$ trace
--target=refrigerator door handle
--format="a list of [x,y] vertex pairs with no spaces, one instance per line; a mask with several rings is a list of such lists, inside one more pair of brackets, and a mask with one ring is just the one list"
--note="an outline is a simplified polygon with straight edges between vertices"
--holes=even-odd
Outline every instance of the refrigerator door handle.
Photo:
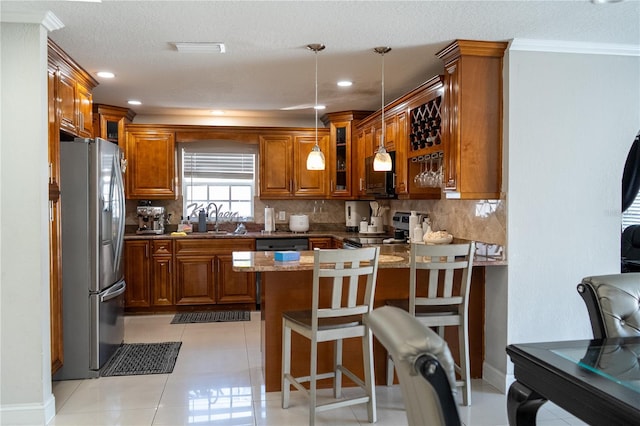
[[119,296],[124,293],[126,289],[126,285],[125,281],[120,281],[102,294],[100,297],[100,301],[101,303],[115,298]]
[[114,162],[115,174],[117,181],[117,186],[119,201],[120,213],[119,211],[120,219],[118,226],[118,235],[115,258],[115,265],[120,265],[122,256],[125,227],[125,205],[124,182],[122,176],[122,171],[120,167],[119,159],[115,157]]

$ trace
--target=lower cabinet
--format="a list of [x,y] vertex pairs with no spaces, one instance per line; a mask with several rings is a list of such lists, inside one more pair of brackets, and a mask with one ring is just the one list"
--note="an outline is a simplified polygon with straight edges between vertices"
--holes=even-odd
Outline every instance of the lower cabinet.
[[151,302],[150,293],[151,267],[150,256],[151,244],[151,240],[131,240],[125,241],[124,250],[124,272],[126,285],[125,298],[125,308],[148,308]]
[[127,285],[125,296],[125,305],[127,312],[171,311],[196,306],[231,304],[256,304],[256,290],[255,273],[234,272],[232,268],[232,251],[253,251],[255,247],[255,239],[179,239],[173,240],[141,239],[125,241],[125,278]]
[[187,256],[176,256],[176,278],[175,282],[176,296],[176,305],[193,305],[212,304],[216,303],[215,290],[215,255],[189,255]]

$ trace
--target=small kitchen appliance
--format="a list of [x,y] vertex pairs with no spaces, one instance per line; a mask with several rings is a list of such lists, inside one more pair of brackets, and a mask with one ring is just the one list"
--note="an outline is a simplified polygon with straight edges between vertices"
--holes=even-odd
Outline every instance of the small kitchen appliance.
[[164,234],[165,228],[165,208],[157,206],[137,206],[138,228],[135,234]]
[[[402,231],[404,234],[404,238],[409,238],[410,232],[410,222],[412,222],[416,219],[411,220],[411,212],[395,212],[392,219],[392,224],[395,230],[394,235],[395,238],[398,238],[398,231]],[[428,217],[428,213],[420,213],[416,212],[417,218],[417,223],[421,224],[424,219]]]
[[300,214],[295,215],[290,215],[289,226],[290,231],[295,232],[307,232],[309,229],[309,220],[308,215]]
[[368,222],[370,214],[370,207],[368,202],[364,201],[345,201],[345,210],[346,232],[358,232],[360,223],[362,221]]

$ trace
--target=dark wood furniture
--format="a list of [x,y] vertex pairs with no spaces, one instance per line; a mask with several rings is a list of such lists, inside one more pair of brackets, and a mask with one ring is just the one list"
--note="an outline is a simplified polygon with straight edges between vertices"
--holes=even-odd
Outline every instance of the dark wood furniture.
[[507,402],[507,410],[510,425],[534,425],[538,408],[549,400],[589,424],[624,425],[638,424],[640,420],[640,371],[638,365],[638,352],[640,348],[640,337],[602,339],[509,345],[506,350],[514,364],[514,373],[516,380],[510,387]]

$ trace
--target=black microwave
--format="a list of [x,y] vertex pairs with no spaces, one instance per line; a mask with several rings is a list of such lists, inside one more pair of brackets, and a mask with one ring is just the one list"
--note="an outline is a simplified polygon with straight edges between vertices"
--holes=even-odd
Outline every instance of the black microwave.
[[390,154],[392,162],[392,171],[374,171],[373,164],[374,156],[368,157],[365,158],[365,194],[371,196],[378,198],[396,198],[395,189],[395,152],[391,151]]

